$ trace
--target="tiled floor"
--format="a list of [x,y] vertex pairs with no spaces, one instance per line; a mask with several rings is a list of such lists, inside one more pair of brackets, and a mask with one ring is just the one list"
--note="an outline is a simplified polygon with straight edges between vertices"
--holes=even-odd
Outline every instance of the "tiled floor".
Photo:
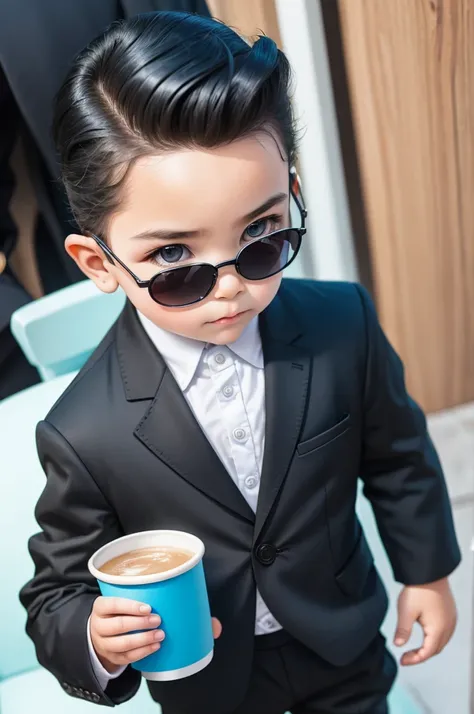
[[[452,577],[451,581],[458,608],[458,627],[451,642],[441,655],[422,665],[400,670],[400,679],[420,705],[421,710],[427,714],[469,714],[474,711],[470,706],[473,629],[472,625],[474,572],[471,545],[474,534],[474,404],[429,417],[429,427],[444,466],[449,490],[453,505],[458,538],[463,554],[463,561]],[[396,601],[400,586],[393,581],[389,564],[382,551],[372,518],[364,502],[360,507],[370,542],[375,543],[377,564],[391,596],[391,606],[384,628],[389,641],[393,636],[396,620]],[[419,631],[410,644],[410,648],[420,640]]]

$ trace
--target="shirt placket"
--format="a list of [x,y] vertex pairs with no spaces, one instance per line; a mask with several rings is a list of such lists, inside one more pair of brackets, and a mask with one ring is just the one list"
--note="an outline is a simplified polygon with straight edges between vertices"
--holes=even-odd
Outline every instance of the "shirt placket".
[[226,432],[234,465],[238,488],[253,510],[256,511],[260,478],[259,468],[241,386],[233,355],[228,348],[212,348],[207,355],[207,361],[220,410],[222,417],[222,425]]

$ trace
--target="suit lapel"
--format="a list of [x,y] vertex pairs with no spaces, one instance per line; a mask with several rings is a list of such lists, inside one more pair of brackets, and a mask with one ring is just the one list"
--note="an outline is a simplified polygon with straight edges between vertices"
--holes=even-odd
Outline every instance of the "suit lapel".
[[132,306],[128,304],[120,321],[117,338],[119,362],[127,399],[131,401],[151,399],[151,404],[134,431],[135,436],[157,457],[196,488],[231,511],[253,522],[255,516],[199,426],[175,380],[143,329]]
[[303,424],[310,376],[310,357],[297,343],[300,332],[295,317],[290,314],[282,303],[281,298],[277,297],[261,319],[261,331],[265,363],[265,404],[266,416],[265,443],[261,482],[257,510],[254,538],[257,540],[276,501],[289,469]]
[[157,456],[182,477],[199,490],[230,510],[254,522],[254,514],[250,508],[205,436],[190,409],[182,393],[168,369],[166,369],[159,388],[150,408],[135,430],[135,435]]

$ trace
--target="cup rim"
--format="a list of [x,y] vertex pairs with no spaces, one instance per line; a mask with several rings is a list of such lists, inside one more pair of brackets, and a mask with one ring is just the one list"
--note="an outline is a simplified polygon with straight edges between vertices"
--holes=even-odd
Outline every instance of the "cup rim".
[[[146,531],[140,531],[123,536],[107,543],[97,550],[88,560],[88,568],[90,573],[98,580],[111,585],[123,585],[128,586],[150,584],[165,581],[181,575],[195,567],[203,558],[205,550],[204,544],[198,537],[184,531],[170,530],[150,530]],[[139,537],[154,536],[152,535],[168,536],[172,537],[177,535],[186,537],[190,542],[190,547],[192,547],[194,554],[188,561],[176,567],[163,572],[140,576],[123,576],[113,575],[105,573],[98,568],[95,563],[112,545],[120,542],[127,543],[131,543]],[[128,552],[125,547],[123,553]],[[101,564],[107,562],[106,558]],[[129,550],[134,550],[133,545]],[[152,546],[141,546],[144,547],[154,547]]]

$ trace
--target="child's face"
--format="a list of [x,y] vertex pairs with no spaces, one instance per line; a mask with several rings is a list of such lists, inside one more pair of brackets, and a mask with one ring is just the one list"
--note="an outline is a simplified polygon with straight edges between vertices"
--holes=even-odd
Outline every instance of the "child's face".
[[[246,242],[289,225],[289,189],[288,164],[282,160],[279,147],[273,137],[263,134],[236,141],[227,146],[211,150],[193,149],[142,158],[132,167],[127,181],[120,211],[110,219],[106,240],[113,252],[141,279],[148,280],[161,270],[197,262],[216,264],[233,259]],[[221,267],[214,290],[203,300],[187,307],[171,308],[162,306],[153,301],[147,290],[139,287],[123,268],[106,261],[102,252],[92,239],[71,235],[66,242],[68,250],[86,274],[93,279],[102,290],[109,292],[120,285],[136,308],[157,325],[169,331],[192,338],[216,344],[225,344],[235,341],[249,322],[269,305],[278,290],[282,273],[264,280],[248,281],[238,274],[233,266]],[[276,196],[274,205],[251,219],[245,217]],[[154,231],[190,234],[177,238],[149,236]],[[137,237],[146,232],[148,237]]]

